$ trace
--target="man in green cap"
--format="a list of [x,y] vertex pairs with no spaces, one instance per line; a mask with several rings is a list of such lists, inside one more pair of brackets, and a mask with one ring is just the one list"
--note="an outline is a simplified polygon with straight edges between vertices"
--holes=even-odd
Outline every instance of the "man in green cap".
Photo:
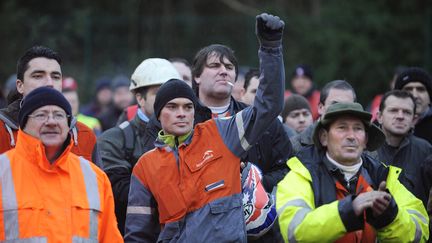
[[401,170],[395,167],[387,166],[362,153],[366,149],[372,151],[379,147],[384,142],[384,136],[380,129],[370,122],[371,114],[364,111],[362,106],[357,103],[337,103],[330,106],[325,114],[317,124],[313,134],[314,145],[305,148],[287,162],[291,170],[278,185],[276,197],[276,205],[278,210],[280,230],[285,241],[296,242],[374,242],[378,241],[413,242],[426,241],[429,236],[427,214],[422,202],[411,194],[398,180]]

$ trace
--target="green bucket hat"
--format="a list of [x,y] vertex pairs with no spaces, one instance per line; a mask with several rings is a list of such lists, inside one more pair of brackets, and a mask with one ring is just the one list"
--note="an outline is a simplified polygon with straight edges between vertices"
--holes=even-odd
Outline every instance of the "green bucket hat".
[[352,116],[358,118],[365,124],[366,132],[368,139],[366,146],[366,150],[373,151],[377,149],[383,144],[385,140],[385,136],[381,130],[375,124],[371,123],[372,114],[368,112],[364,111],[362,105],[358,103],[343,103],[341,102],[330,105],[325,113],[318,122],[314,130],[313,134],[313,138],[314,144],[320,148],[323,148],[319,140],[319,133],[320,129],[326,127],[339,117],[347,115]]

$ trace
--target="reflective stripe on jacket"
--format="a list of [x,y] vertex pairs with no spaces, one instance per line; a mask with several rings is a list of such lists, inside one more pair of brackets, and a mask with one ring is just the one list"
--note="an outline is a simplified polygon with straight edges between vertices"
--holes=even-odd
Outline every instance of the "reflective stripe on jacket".
[[59,158],[52,164],[46,159],[44,147],[39,140],[19,130],[16,147],[0,156],[0,182],[1,186],[0,221],[0,241],[39,242],[122,242],[121,236],[117,228],[117,224],[114,213],[114,204],[110,184],[106,175],[92,163],[70,152],[72,144],[67,147]]
[[[278,211],[280,228],[283,237],[286,242],[332,242],[338,239],[348,232],[343,219],[356,216],[348,215],[340,210],[342,201],[335,200],[316,206],[316,197],[317,193],[329,193],[327,192],[314,192],[313,187],[314,181],[323,181],[326,179],[312,177],[310,170],[300,161],[298,157],[294,157],[287,162],[291,170],[283,180],[278,184],[278,188],[276,196],[276,206]],[[388,242],[423,242],[427,240],[429,235],[428,226],[428,217],[422,202],[416,198],[399,182],[398,177],[401,170],[398,168],[390,166],[386,177],[387,187],[397,205],[398,210],[396,216],[392,222],[377,229],[377,236],[379,241]],[[367,171],[372,178],[379,173],[376,171]],[[319,161],[308,161],[318,167]],[[312,173],[318,176],[329,177],[323,173],[318,174]],[[370,163],[365,158],[362,163]],[[372,166],[364,166],[368,168],[375,168]],[[329,191],[335,190],[329,187]]]
[[283,64],[281,47],[268,49],[260,47],[261,79],[254,105],[236,113],[233,117],[214,119],[196,125],[191,136],[181,145],[173,149],[159,141],[156,148],[144,154],[134,167],[130,186],[125,232],[125,242],[246,242],[246,233],[242,205],[242,197],[240,183],[240,159],[262,135],[270,124],[281,111],[283,102]]

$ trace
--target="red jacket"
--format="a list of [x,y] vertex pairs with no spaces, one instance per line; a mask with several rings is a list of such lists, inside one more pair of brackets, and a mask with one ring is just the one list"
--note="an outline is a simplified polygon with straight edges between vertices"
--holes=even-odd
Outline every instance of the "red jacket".
[[309,103],[311,110],[311,111],[313,118],[314,121],[318,119],[319,115],[318,110],[318,106],[320,99],[320,92],[317,90],[316,90],[308,97],[306,97]]

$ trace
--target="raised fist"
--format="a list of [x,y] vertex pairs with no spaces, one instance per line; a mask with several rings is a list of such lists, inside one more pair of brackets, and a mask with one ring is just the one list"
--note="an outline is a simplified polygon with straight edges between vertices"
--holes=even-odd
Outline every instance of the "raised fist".
[[275,16],[265,13],[256,16],[256,34],[259,41],[262,46],[277,47],[281,45],[284,26],[284,22],[277,16]]

